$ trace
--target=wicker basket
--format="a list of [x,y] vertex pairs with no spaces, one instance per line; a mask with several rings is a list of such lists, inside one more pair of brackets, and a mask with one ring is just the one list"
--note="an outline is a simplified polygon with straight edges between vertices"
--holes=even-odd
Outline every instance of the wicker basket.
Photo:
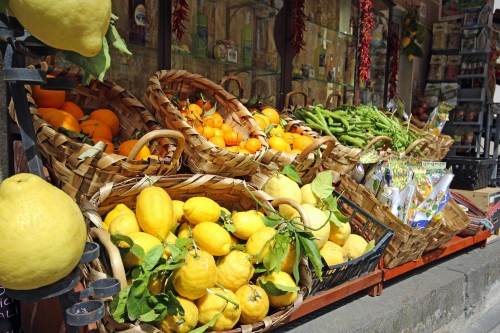
[[[99,152],[94,156],[80,161],[79,157],[93,146],[74,141],[65,135],[55,131],[53,127],[41,118],[31,93],[30,85],[25,86],[32,119],[39,147],[46,166],[55,185],[60,188],[73,198],[78,203],[82,203],[87,200],[103,185],[110,182],[119,182],[131,177],[136,177],[144,175],[165,175],[175,173],[180,167],[179,159],[184,146],[184,138],[174,131],[168,131],[163,128],[135,97],[111,81],[107,80],[103,82],[92,79],[89,86],[82,85],[82,73],[76,68],[66,68],[49,66],[44,62],[28,67],[34,69],[38,69],[56,77],[75,80],[76,89],[66,92],[66,100],[74,102],[87,114],[96,109],[105,108],[112,110],[118,117],[120,122],[120,129],[115,138],[115,144],[119,144],[140,131],[147,133],[134,148],[128,158],[120,155]],[[147,142],[152,154],[159,156],[160,160],[150,159],[146,161],[132,159]],[[8,107],[13,120],[17,119],[13,101]]]
[[[385,151],[391,146],[391,138],[384,136],[378,136],[371,140],[364,149],[347,147],[337,142],[329,154],[324,157],[323,162],[324,169],[332,170],[342,175],[345,174],[350,174],[355,165],[359,162],[360,154],[374,145],[378,142],[384,140],[385,142],[384,146],[379,150],[381,158],[385,155]],[[290,106],[291,97],[297,94],[303,96],[305,106],[307,102],[307,96],[304,92],[298,91],[292,91],[286,95],[285,102],[285,107],[281,115],[281,116],[287,123],[286,130],[295,133],[304,133],[312,138],[320,138],[321,135],[293,116],[293,111]]]
[[451,190],[451,195],[460,207],[461,204],[465,209],[467,209],[466,213],[471,221],[459,234],[461,236],[473,236],[482,230],[486,228],[492,230],[494,227],[491,222],[486,213],[477,207],[471,200],[459,193]]
[[[185,152],[187,164],[194,173],[213,174],[228,177],[247,176],[256,172],[258,165],[268,148],[266,136],[254,120],[250,113],[237,98],[226,92],[222,87],[199,75],[180,70],[161,70],[149,79],[147,90],[142,99],[152,111],[161,124],[168,128],[177,130],[183,134],[187,143]],[[217,110],[226,122],[235,130],[242,134],[243,140],[252,137],[260,140],[262,148],[254,154],[248,154],[233,152],[220,148],[201,135],[184,120],[181,114],[170,102],[166,96],[167,92],[182,100],[194,97],[202,93],[204,97],[217,104]]]
[[348,176],[342,176],[338,189],[346,197],[365,210],[372,216],[394,231],[394,235],[389,244],[383,257],[385,267],[392,268],[410,261],[417,260],[425,250],[429,242],[432,238],[438,232],[441,222],[433,220],[424,230],[420,230],[412,228],[408,225],[402,223],[400,219],[393,214],[388,206],[382,204],[363,186],[358,184]]
[[[101,216],[105,215],[119,203],[123,203],[131,209],[135,208],[136,198],[142,189],[151,186],[158,186],[166,190],[173,200],[185,200],[194,196],[206,196],[216,201],[224,207],[230,210],[249,210],[255,208],[255,202],[248,193],[242,180],[234,179],[211,175],[196,174],[198,175],[181,175],[161,177],[150,177],[130,179],[122,183],[106,185],[87,202],[80,207],[90,227],[90,237],[99,240],[107,250],[108,256],[103,256],[86,265],[83,274],[84,285],[94,280],[104,278],[109,274],[120,280],[123,289],[127,286],[124,268],[117,247],[110,243],[109,234],[104,229],[92,227],[102,225]],[[278,309],[260,322],[252,325],[243,325],[225,333],[264,332],[278,325],[291,315],[301,304],[303,300],[309,293],[311,286],[311,272],[307,265],[307,260],[303,259],[300,265],[300,278],[299,285],[301,289],[296,300],[292,305]],[[117,323],[111,316],[109,312],[109,306],[111,299],[106,301],[106,315],[98,324],[100,332],[110,333],[137,332],[161,332],[146,324],[141,324],[141,327],[130,324]],[[270,202],[272,198],[262,191],[257,190],[251,185],[247,185],[252,194],[262,202],[275,207],[286,202],[277,200]],[[287,203],[302,211],[300,205],[287,199]],[[308,222],[306,217],[304,223]],[[109,255],[110,260],[106,260]]]

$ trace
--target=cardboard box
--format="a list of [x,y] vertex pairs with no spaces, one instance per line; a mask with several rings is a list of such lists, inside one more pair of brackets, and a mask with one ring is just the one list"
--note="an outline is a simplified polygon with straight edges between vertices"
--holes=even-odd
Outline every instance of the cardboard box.
[[456,190],[454,189],[451,191],[459,193],[463,195],[474,203],[477,207],[485,212],[494,226],[494,230],[499,229],[500,225],[500,188],[494,188],[489,187],[481,189],[475,191],[461,190]]

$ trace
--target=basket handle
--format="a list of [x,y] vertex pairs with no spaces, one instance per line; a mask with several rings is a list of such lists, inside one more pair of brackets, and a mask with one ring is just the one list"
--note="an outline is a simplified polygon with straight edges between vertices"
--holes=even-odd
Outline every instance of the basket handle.
[[333,98],[336,97],[337,97],[337,102],[336,107],[338,107],[342,100],[342,95],[339,93],[332,93],[327,97],[325,105],[325,109],[332,109],[333,107]]
[[93,238],[98,238],[101,243],[105,248],[108,253],[113,275],[113,277],[119,280],[121,287],[121,291],[127,287],[127,281],[123,264],[118,247],[114,245],[111,241],[111,235],[105,230],[101,228],[93,228],[90,232],[90,236]]
[[387,136],[378,136],[374,138],[365,146],[364,150],[368,150],[370,148],[379,141],[384,140],[385,140],[385,143],[383,147],[381,148],[385,151],[389,148],[392,142],[392,140]]
[[220,80],[219,85],[221,85],[222,86],[225,82],[230,81],[234,81],[237,83],[239,91],[239,98],[242,99],[243,99],[243,92],[244,94],[243,88],[243,84],[240,78],[230,75],[229,76],[225,76]]
[[177,145],[175,150],[172,156],[171,164],[176,164],[182,153],[184,149],[185,143],[185,139],[183,135],[177,131],[171,130],[161,129],[163,130],[155,130],[147,133],[139,140],[131,151],[127,159],[127,162],[133,161],[142,148],[149,142],[154,139],[159,138],[173,138],[177,139]]
[[298,94],[302,95],[304,98],[304,106],[306,106],[307,105],[308,97],[306,93],[302,91],[291,91],[285,95],[285,104],[284,108],[287,109],[289,108],[291,99],[292,96]]
[[299,162],[301,162],[305,160],[309,155],[311,153],[316,149],[324,144],[328,145],[322,153],[322,158],[324,158],[328,157],[333,149],[337,143],[336,139],[333,137],[329,136],[325,136],[317,140],[314,140],[314,142],[308,146],[298,155],[297,160]]
[[[415,140],[412,144],[409,145],[405,151],[404,151],[402,156],[406,156],[408,154],[418,145],[424,141],[421,137],[420,139]],[[425,148],[427,145],[428,144],[424,144],[423,148]],[[423,150],[422,148],[421,150]]]
[[312,227],[307,213],[301,205],[295,201],[291,199],[287,198],[280,198],[272,201],[271,204],[275,208],[283,204],[287,204],[291,206],[292,206],[292,208],[296,209],[302,218],[303,224],[308,227]]

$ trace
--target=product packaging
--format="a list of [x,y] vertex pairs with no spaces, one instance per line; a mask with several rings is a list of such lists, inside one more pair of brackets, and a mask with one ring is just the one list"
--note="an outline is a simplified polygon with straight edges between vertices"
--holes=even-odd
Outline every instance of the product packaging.
[[479,14],[481,11],[481,7],[476,7],[467,9],[464,17],[463,26],[474,26],[478,24]]
[[439,103],[439,97],[441,92],[441,88],[440,84],[428,83],[427,84],[424,93],[424,100],[428,105],[430,107],[436,107]]
[[457,95],[459,87],[458,83],[442,83],[441,86],[441,101],[451,106],[457,106]]
[[461,23],[450,23],[448,27],[449,31],[447,45],[446,49],[450,50],[458,50],[460,49],[460,45],[462,34]]
[[473,51],[477,49],[477,36],[479,32],[477,29],[469,29],[463,31],[461,45],[461,51]]
[[448,27],[448,23],[444,22],[437,22],[439,23],[434,23],[433,28],[433,36],[432,49],[435,50],[442,50],[446,49],[447,41]]
[[428,121],[424,127],[424,130],[437,136],[440,134],[447,121],[449,120],[449,113],[454,107],[445,103],[442,103],[432,111],[429,117]]
[[446,71],[445,78],[446,81],[457,81],[462,57],[459,55],[454,55],[452,56],[448,56],[447,61]]
[[443,55],[432,55],[431,58],[429,65],[430,63],[430,68],[428,76],[428,80],[431,81],[440,81],[444,80],[446,64],[447,64],[447,56]]

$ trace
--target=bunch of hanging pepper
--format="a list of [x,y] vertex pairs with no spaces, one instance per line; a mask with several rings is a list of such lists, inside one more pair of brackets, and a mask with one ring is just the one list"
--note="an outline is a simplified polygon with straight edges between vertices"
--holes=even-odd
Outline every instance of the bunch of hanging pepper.
[[304,38],[304,33],[306,29],[305,21],[307,17],[304,12],[305,6],[305,0],[293,0],[292,7],[292,22],[291,30],[292,52],[293,56],[301,51],[299,50],[303,50],[306,44]]
[[398,34],[392,26],[389,42],[388,44],[390,48],[390,55],[389,74],[389,78],[388,99],[391,100],[397,96],[396,89],[397,91],[397,77],[399,70],[399,60],[400,40]]
[[371,0],[360,0],[360,19],[359,52],[358,54],[359,58],[359,64],[358,68],[359,72],[359,77],[361,81],[368,81],[371,62],[370,53],[370,43],[372,39],[372,32],[375,22],[372,12],[373,12],[373,4]]
[[186,28],[184,24],[185,21],[189,21],[187,14],[189,7],[185,0],[174,0],[174,7],[175,9],[172,15],[172,32],[175,33],[178,40],[181,41],[183,36],[186,31]]

